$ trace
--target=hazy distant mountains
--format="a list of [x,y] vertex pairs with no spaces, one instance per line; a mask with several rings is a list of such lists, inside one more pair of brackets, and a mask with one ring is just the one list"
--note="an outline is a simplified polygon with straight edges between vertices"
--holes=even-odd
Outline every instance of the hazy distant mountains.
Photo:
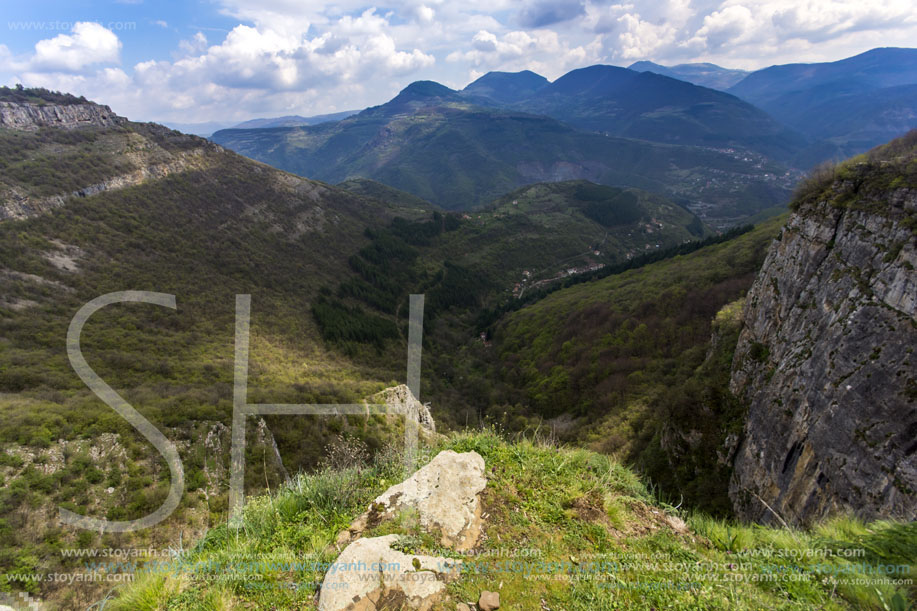
[[335,123],[300,127],[219,131],[213,137],[214,141],[245,155],[298,174],[336,183],[359,177],[372,179],[411,193],[447,209],[469,209],[489,201],[523,185],[546,181],[585,179],[604,184],[636,187],[671,196],[687,205],[704,205],[712,217],[739,217],[776,204],[786,198],[792,182],[781,165],[769,162],[763,155],[690,146],[659,143],[580,130],[549,117],[506,108],[486,107],[470,103],[464,94],[429,81],[410,84],[391,101]]
[[668,143],[720,147],[738,147],[763,153],[775,159],[787,159],[806,143],[804,138],[788,129],[754,106],[730,94],[649,72],[640,72],[613,66],[599,65],[572,71],[539,90],[533,95],[513,105],[517,109],[553,117],[581,129],[618,136]]
[[249,129],[258,128],[289,127],[305,125],[317,125],[322,123],[338,121],[355,114],[360,111],[356,110],[349,110],[336,113],[326,114],[307,117],[296,115],[291,115],[272,118],[265,118],[248,120],[233,126],[232,129]]
[[781,104],[792,100],[794,108],[800,105],[800,92],[820,93],[822,100],[830,96],[844,95],[908,84],[917,83],[917,49],[893,48],[879,48],[837,62],[802,64],[790,64],[769,67],[755,72],[731,88],[730,92],[757,105],[770,112],[781,113]]
[[689,82],[701,86],[721,90],[726,90],[739,82],[749,75],[750,71],[724,68],[711,63],[693,63],[681,64],[669,67],[663,66],[650,61],[639,61],[629,66],[628,69],[639,72],[650,72]]
[[449,209],[468,209],[531,182],[576,179],[655,190],[677,199],[711,221],[740,218],[784,202],[798,173],[825,159],[854,155],[917,126],[917,49],[878,49],[839,62],[776,66],[748,74],[709,64],[686,64],[668,68],[640,61],[630,69],[601,65],[574,70],[552,82],[530,71],[488,73],[458,92],[433,81],[414,82],[388,102],[337,121],[339,114],[305,119],[297,116],[250,122],[213,134],[214,141],[259,160],[305,176],[335,182],[361,177],[380,181]]
[[811,142],[793,161],[797,166],[806,167],[826,158],[843,158],[860,153],[900,135],[917,126],[917,49],[901,48],[877,48],[853,57],[834,62],[778,65],[749,73],[720,67],[713,64],[689,64],[667,67],[651,62],[638,62],[630,66],[631,70],[652,72],[728,92],[760,108],[777,120],[807,136]]
[[358,112],[357,110],[306,117],[296,115],[291,115],[272,118],[265,118],[248,120],[234,125],[228,122],[181,123],[167,122],[167,126],[182,132],[205,137],[209,137],[217,131],[224,129],[242,129],[280,127],[287,127],[303,125],[316,125],[321,123],[341,120]]
[[768,160],[788,158],[806,141],[755,107],[731,95],[659,75],[604,65],[571,72],[553,83],[531,72],[489,73],[459,92],[429,80],[412,83],[388,102],[340,121],[308,126],[223,130],[213,135],[214,141],[248,156],[298,174],[335,183],[354,178],[370,178],[419,196],[447,209],[468,209],[532,182],[578,179],[647,189],[673,197],[713,218],[739,218],[784,201],[794,180],[783,166]]
[[836,149],[833,156],[844,157],[859,153],[902,134],[917,126],[917,95],[913,86],[917,85],[917,49],[880,48],[836,62],[774,66],[753,73],[731,88],[730,92],[758,106],[783,123],[802,132],[815,141],[824,140]]

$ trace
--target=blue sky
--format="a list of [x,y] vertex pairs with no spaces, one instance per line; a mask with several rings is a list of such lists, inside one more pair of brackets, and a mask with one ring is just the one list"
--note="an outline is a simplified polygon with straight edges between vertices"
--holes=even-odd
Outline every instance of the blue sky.
[[432,79],[458,89],[486,71],[531,69],[553,80],[571,69],[598,63],[624,65],[646,58],[668,65],[682,62],[709,61],[729,67],[753,69],[777,63],[836,60],[879,46],[912,46],[917,37],[917,11],[910,0],[869,3],[858,0],[672,0],[617,2],[590,0],[388,0],[375,4],[359,0],[306,1],[298,0],[206,0],[4,1],[0,23],[0,83],[42,86],[86,95],[133,119],[179,122],[235,121],[264,116],[317,114],[381,104],[414,79]]

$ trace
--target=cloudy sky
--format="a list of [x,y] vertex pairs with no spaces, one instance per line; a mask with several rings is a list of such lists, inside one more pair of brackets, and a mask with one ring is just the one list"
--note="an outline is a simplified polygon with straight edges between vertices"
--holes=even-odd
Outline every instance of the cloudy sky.
[[752,69],[780,63],[838,60],[878,46],[913,46],[917,36],[917,11],[912,0],[639,0],[618,3],[595,0],[385,0],[376,5],[360,0],[99,0],[2,0],[3,12],[0,23],[0,83],[34,85],[83,94],[133,119],[181,122],[234,121],[263,116],[326,113],[383,103],[413,80],[432,79],[458,89],[487,71],[532,69],[552,80],[574,68],[600,63],[625,66],[643,58],[667,65],[705,60],[729,67]]

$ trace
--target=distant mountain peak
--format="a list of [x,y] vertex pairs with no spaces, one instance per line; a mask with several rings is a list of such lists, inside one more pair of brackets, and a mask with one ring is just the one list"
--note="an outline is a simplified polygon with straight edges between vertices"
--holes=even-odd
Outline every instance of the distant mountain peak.
[[471,83],[462,90],[463,94],[488,98],[503,103],[513,103],[529,97],[550,84],[545,77],[528,70],[518,72],[509,72],[491,71]]
[[628,67],[629,70],[640,72],[650,72],[688,82],[697,85],[720,90],[725,90],[737,83],[747,76],[749,72],[742,70],[725,68],[712,63],[688,63],[671,66],[666,66],[650,61],[638,61]]
[[415,112],[421,108],[432,107],[449,104],[466,104],[467,102],[458,92],[434,81],[422,80],[413,82],[400,91],[398,95],[388,102],[381,105],[369,108],[361,112],[356,116],[389,116]]
[[483,86],[491,86],[494,84],[502,84],[526,85],[534,88],[543,86],[548,84],[549,82],[546,78],[530,70],[524,70],[517,72],[491,71],[480,77],[467,86],[464,90],[474,89]]
[[395,99],[403,96],[418,97],[450,97],[456,95],[457,92],[437,82],[428,80],[414,81],[402,90]]

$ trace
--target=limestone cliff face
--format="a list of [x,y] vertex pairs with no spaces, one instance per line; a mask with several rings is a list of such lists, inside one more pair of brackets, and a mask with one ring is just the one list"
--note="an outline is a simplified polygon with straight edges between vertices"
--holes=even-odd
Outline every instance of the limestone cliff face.
[[90,125],[102,127],[112,127],[123,123],[127,120],[117,115],[107,106],[90,103],[65,105],[20,103],[0,101],[0,128],[34,130],[43,127],[72,128]]
[[[88,102],[75,104],[40,104],[0,101],[0,130],[14,130],[34,132],[40,128],[67,130],[90,127],[100,137],[92,145],[106,157],[119,162],[103,180],[81,182],[58,193],[48,194],[26,180],[16,180],[0,174],[0,221],[25,219],[47,213],[67,203],[70,199],[90,196],[105,191],[122,189],[184,171],[206,169],[214,160],[210,153],[224,151],[221,147],[205,140],[184,136],[190,140],[181,150],[167,151],[157,143],[157,135],[171,131],[164,127],[146,123],[141,136],[134,124],[112,112],[109,107]],[[63,156],[76,150],[74,146],[44,143],[29,154],[47,156]]]
[[[851,164],[819,194],[802,203],[771,248],[762,269],[747,297],[744,322],[733,363],[731,390],[750,405],[743,438],[739,444],[729,494],[740,517],[763,522],[785,521],[800,524],[837,512],[851,512],[866,517],[917,518],[917,346],[917,224],[917,191],[911,177],[871,177],[873,167],[886,168],[887,161]],[[904,166],[913,170],[913,149]]]

